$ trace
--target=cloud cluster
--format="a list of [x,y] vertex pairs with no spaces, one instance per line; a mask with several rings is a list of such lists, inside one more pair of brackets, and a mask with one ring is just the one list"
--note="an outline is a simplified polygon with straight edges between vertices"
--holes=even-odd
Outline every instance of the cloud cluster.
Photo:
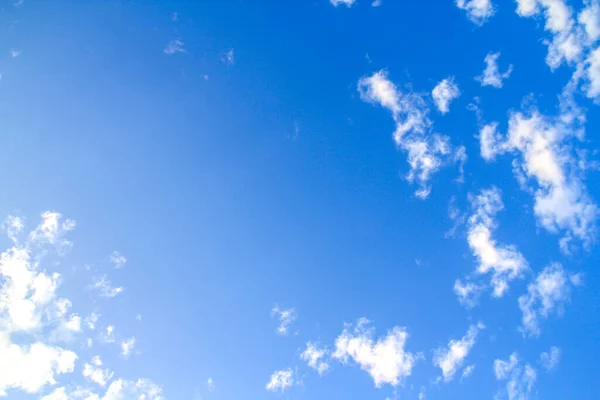
[[496,394],[495,399],[507,398],[510,400],[526,400],[531,392],[535,383],[537,376],[536,370],[528,364],[522,365],[517,353],[512,353],[507,361],[496,359],[494,362],[494,370],[496,379],[500,381],[506,381],[505,389]]
[[540,363],[542,367],[549,371],[555,369],[558,365],[560,361],[561,352],[560,348],[556,347],[557,346],[552,346],[548,352],[542,352],[540,356]]
[[270,391],[277,391],[284,392],[294,384],[294,372],[290,369],[275,371],[272,375],[269,381],[266,386],[266,389]]
[[[456,373],[462,366],[470,351],[475,344],[479,332],[486,327],[480,323],[479,324],[470,326],[465,336],[458,340],[453,339],[449,341],[448,346],[436,349],[433,361],[434,365],[442,370],[442,377],[445,382],[451,381]],[[471,365],[463,370],[463,378],[470,375],[475,366]]]
[[295,321],[296,317],[296,313],[294,308],[286,309],[282,309],[277,305],[275,305],[271,312],[272,318],[276,318],[279,322],[279,324],[276,330],[278,334],[283,335],[288,334],[291,324]]
[[495,14],[495,10],[494,6],[490,0],[456,0],[457,7],[465,11],[467,14],[468,19],[477,25],[481,26],[491,17]]
[[525,336],[538,336],[540,333],[540,320],[547,319],[549,315],[555,312],[562,313],[566,303],[570,301],[571,287],[581,285],[581,277],[577,274],[570,274],[565,271],[561,264],[555,263],[546,267],[528,286],[527,293],[519,297],[519,305],[522,312],[522,323],[521,330]]
[[315,370],[322,376],[329,370],[330,366],[326,359],[328,353],[327,349],[318,347],[318,345],[312,342],[308,342],[305,350],[301,354],[301,359],[307,362],[308,366]]
[[600,6],[598,0],[584,0],[584,6],[576,16],[574,10],[563,0],[517,0],[517,14],[523,17],[531,17],[542,14],[545,19],[544,29],[549,33],[551,39],[545,40],[548,50],[546,62],[553,71],[564,63],[574,68],[572,80],[576,85],[581,84],[583,90],[589,98],[600,101],[600,49],[597,42],[600,37]]
[[454,81],[454,77],[450,77],[442,80],[436,85],[432,91],[432,96],[437,107],[439,111],[443,114],[449,113],[449,106],[452,101],[460,96],[461,93],[457,85]]
[[481,75],[475,78],[476,80],[480,82],[482,86],[491,86],[495,88],[503,88],[503,81],[509,78],[513,70],[513,66],[511,63],[508,67],[506,71],[500,73],[500,69],[498,65],[498,60],[501,54],[502,53],[496,52],[498,53],[491,53],[487,54],[484,60],[486,67]]
[[416,196],[420,198],[427,198],[431,189],[429,182],[431,176],[444,165],[455,162],[464,163],[466,159],[464,147],[452,147],[449,137],[432,132],[432,123],[428,116],[429,108],[423,97],[415,92],[403,93],[390,81],[386,70],[381,70],[371,75],[361,78],[358,83],[358,90],[362,99],[368,102],[380,105],[391,112],[396,125],[394,139],[398,147],[407,153],[410,170],[406,177],[409,182],[417,182],[420,188],[416,191]]
[[578,153],[573,151],[571,141],[582,137],[583,131],[580,126],[584,118],[580,111],[572,102],[568,93],[562,95],[560,113],[553,117],[543,115],[534,108],[526,112],[512,112],[509,119],[507,135],[504,137],[497,132],[497,123],[488,124],[480,130],[481,155],[488,161],[492,160],[499,154],[507,153],[515,155],[513,162],[513,169],[520,184],[534,195],[534,212],[540,225],[552,233],[565,232],[560,244],[565,253],[574,238],[586,245],[591,244],[595,237],[598,208],[588,194],[584,181],[585,166]]
[[399,327],[394,327],[384,336],[377,339],[374,338],[374,329],[369,326],[369,320],[362,318],[357,321],[354,329],[348,325],[335,341],[335,350],[331,356],[345,364],[351,360],[357,364],[372,377],[376,387],[381,387],[384,383],[396,386],[403,382],[406,377],[410,376],[418,357],[404,349],[408,335],[405,328]]

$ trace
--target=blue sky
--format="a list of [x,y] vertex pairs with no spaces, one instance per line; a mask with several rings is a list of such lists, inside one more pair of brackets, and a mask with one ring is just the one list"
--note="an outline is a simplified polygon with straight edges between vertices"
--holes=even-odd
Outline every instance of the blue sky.
[[0,273],[0,398],[55,400],[189,400],[374,398],[378,399],[592,399],[597,396],[600,316],[597,236],[600,103],[600,5],[597,0],[435,0],[186,1],[5,1],[0,6],[0,147],[0,211],[4,220]]

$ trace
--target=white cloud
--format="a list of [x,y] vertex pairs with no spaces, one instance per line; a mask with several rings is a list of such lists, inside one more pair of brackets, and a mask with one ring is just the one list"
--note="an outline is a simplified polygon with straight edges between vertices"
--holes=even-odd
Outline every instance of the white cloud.
[[506,397],[510,400],[527,400],[532,390],[536,380],[537,374],[535,370],[528,364],[522,366],[517,353],[512,353],[508,361],[496,359],[494,362],[494,370],[496,379],[500,381],[506,381],[506,386],[504,390],[496,394],[495,399],[501,399]]
[[512,73],[513,67],[511,63],[505,72],[501,73],[498,64],[498,59],[502,53],[498,52],[496,53],[488,53],[484,60],[486,67],[483,72],[481,76],[476,77],[475,79],[480,82],[482,86],[491,86],[495,88],[503,88],[503,80],[508,79]]
[[522,323],[521,330],[525,336],[538,336],[540,333],[540,319],[547,319],[550,314],[554,312],[561,314],[564,309],[564,305],[570,301],[570,295],[572,286],[581,284],[581,280],[580,275],[574,275],[566,273],[561,264],[555,263],[546,267],[528,286],[528,293],[519,297],[519,305],[522,312]]
[[420,198],[427,198],[431,189],[429,182],[431,176],[446,164],[458,162],[462,164],[467,159],[463,147],[453,148],[448,137],[443,135],[431,132],[432,123],[428,116],[429,109],[422,95],[411,93],[402,93],[388,78],[386,70],[381,70],[371,75],[361,78],[358,83],[358,90],[362,99],[370,103],[379,105],[389,110],[392,114],[396,127],[394,134],[394,139],[398,147],[408,153],[408,161],[410,169],[406,177],[409,182],[417,182],[420,186],[415,195]]
[[336,7],[340,5],[346,5],[344,6],[351,7],[354,3],[355,5],[356,0],[330,0],[330,3]]
[[178,40],[171,40],[167,45],[164,50],[164,53],[170,55],[177,53],[185,53],[184,44],[182,41]]
[[465,11],[466,11],[468,19],[477,25],[482,26],[490,17],[494,15],[495,9],[491,1],[492,0],[456,0],[457,7]]
[[493,123],[484,125],[479,133],[480,146],[480,150],[482,158],[487,161],[491,161],[495,159],[496,155],[504,151],[500,144],[501,138],[498,132],[497,133],[498,123]]
[[374,0],[371,5],[373,6],[371,7],[380,7],[382,4],[382,0]]
[[2,226],[2,230],[6,231],[7,235],[14,243],[18,243],[18,235],[23,231],[24,227],[24,221],[21,217],[17,216],[9,215],[5,220]]
[[233,65],[235,62],[235,57],[234,50],[233,48],[229,50],[223,55],[223,62],[229,65]]
[[463,283],[461,280],[457,279],[453,288],[454,292],[457,296],[461,305],[465,306],[467,308],[472,308],[476,306],[481,293],[485,288],[486,286],[470,282]]
[[[450,340],[447,347],[441,347],[435,350],[435,354],[433,360],[434,365],[438,367],[442,370],[442,375],[445,382],[451,381],[456,373],[462,366],[469,353],[476,341],[479,331],[485,328],[483,324],[479,323],[479,324],[470,326],[465,336],[458,340]],[[468,371],[467,375],[471,373]]]
[[[508,289],[509,282],[522,276],[529,267],[527,262],[521,253],[512,245],[500,245],[492,238],[492,232],[497,226],[495,219],[496,214],[504,208],[501,197],[501,191],[495,187],[481,191],[479,195],[471,198],[473,212],[468,222],[468,242],[469,246],[480,263],[476,270],[478,274],[492,273],[491,283],[494,297],[502,297]],[[457,288],[463,290],[467,295],[471,288]]]
[[62,216],[59,212],[47,211],[41,214],[42,221],[38,227],[29,234],[29,240],[33,243],[38,244],[49,243],[57,246],[62,251],[68,250],[73,244],[68,240],[63,238],[64,235],[75,228],[76,222],[70,219],[66,219],[62,222]]
[[321,376],[325,374],[329,369],[329,364],[324,360],[328,353],[327,349],[323,348],[319,348],[315,343],[307,342],[306,349],[302,352],[301,357],[302,360],[306,361],[309,366],[317,371]]
[[95,356],[89,363],[85,363],[82,370],[82,375],[87,379],[93,382],[102,387],[105,387],[108,382],[114,377],[114,373],[108,369],[102,369],[102,361],[100,356]]
[[44,386],[56,384],[55,376],[73,371],[77,356],[74,352],[57,347],[49,346],[40,342],[36,342],[30,345],[18,345],[11,342],[10,334],[6,332],[0,332],[0,396],[6,396],[6,391],[10,389],[18,389],[31,394],[38,393]]
[[131,337],[131,338],[121,341],[121,355],[126,358],[128,358],[133,350],[135,346],[136,341],[135,337]]
[[[585,167],[569,142],[572,138],[581,139],[584,132],[579,126],[585,118],[569,97],[568,92],[561,97],[561,109],[559,115],[552,117],[544,116],[534,109],[526,113],[514,112],[510,115],[507,138],[503,138],[496,131],[495,124],[491,124],[490,133],[480,135],[482,154],[486,159],[491,160],[498,154],[509,152],[517,155],[513,162],[513,171],[523,187],[534,194],[534,212],[541,226],[553,233],[565,232],[565,237],[562,242],[564,250],[568,251],[568,244],[574,237],[588,246],[595,239],[597,207],[588,194],[586,186],[583,182]],[[530,187],[530,180],[535,184]]]
[[374,381],[376,387],[381,387],[382,384],[389,384],[395,386],[402,383],[405,378],[410,375],[418,357],[404,349],[408,335],[404,327],[393,327],[386,336],[374,339],[374,329],[368,327],[369,321],[363,318],[359,319],[353,331],[349,325],[335,341],[335,351],[332,356],[345,364],[351,359],[359,365],[361,369],[369,373]]
[[215,387],[215,383],[213,379],[214,378],[209,377],[207,380],[207,389],[210,391],[214,391]]
[[113,265],[115,269],[119,269],[123,267],[126,264],[127,260],[124,256],[117,251],[115,251],[109,256],[109,260]]
[[586,6],[579,14],[578,17],[578,22],[583,26],[587,36],[590,41],[594,42],[600,39],[600,3],[596,0],[585,0]]
[[102,400],[122,400],[129,399],[152,400],[163,400],[162,389],[151,381],[146,379],[139,379],[136,381],[129,381],[122,379],[117,379],[110,384]]
[[278,391],[283,392],[289,388],[294,384],[294,375],[292,369],[283,370],[275,371],[272,375],[269,381],[266,386],[266,389],[270,391]]
[[475,364],[472,364],[464,368],[463,373],[462,371],[461,379],[463,379],[467,378],[472,375],[473,371],[475,370],[476,366]]
[[105,330],[105,332],[102,338],[106,343],[113,343],[115,342],[114,331],[114,326],[110,325],[108,325]]
[[460,96],[461,93],[457,85],[454,81],[454,77],[450,77],[442,80],[436,85],[432,91],[432,96],[436,105],[438,109],[442,114],[446,114],[449,110],[449,106],[452,101]]
[[90,330],[94,330],[96,326],[96,324],[99,318],[99,314],[92,312],[85,320],[86,325],[87,325]]
[[555,369],[558,365],[560,361],[561,352],[560,348],[556,347],[557,346],[552,346],[548,352],[542,352],[540,356],[540,363],[545,369],[549,371]]
[[64,387],[60,387],[52,391],[51,393],[40,398],[40,400],[69,400],[69,396],[68,396]]
[[11,57],[14,58],[15,58],[21,55],[22,53],[22,51],[18,49],[11,49],[10,52]]
[[111,282],[107,279],[106,275],[97,279],[95,283],[92,286],[92,288],[98,290],[101,296],[109,298],[115,297],[124,291],[124,287],[113,287]]
[[280,309],[276,304],[271,312],[271,317],[279,320],[279,324],[276,330],[278,334],[283,335],[287,334],[291,325],[296,319],[296,313],[294,308],[286,309]]
[[585,63],[585,74],[587,78],[587,83],[583,85],[586,92],[587,97],[597,100],[600,96],[600,47],[591,52],[588,57]]

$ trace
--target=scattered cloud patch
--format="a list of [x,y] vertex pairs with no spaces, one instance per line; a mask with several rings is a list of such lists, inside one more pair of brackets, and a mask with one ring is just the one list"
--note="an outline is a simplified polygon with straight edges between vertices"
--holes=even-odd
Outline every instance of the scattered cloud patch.
[[410,92],[406,93],[401,92],[388,78],[387,70],[381,70],[371,75],[361,78],[358,83],[358,90],[362,99],[367,102],[382,106],[391,112],[396,125],[394,140],[399,148],[407,153],[407,160],[410,166],[406,179],[412,183],[417,181],[419,188],[414,194],[419,198],[423,199],[428,197],[431,190],[429,182],[431,176],[444,165],[457,162],[464,163],[466,155],[462,146],[456,148],[451,145],[449,137],[432,132],[432,123],[428,116],[429,109],[422,95]]
[[[510,281],[522,277],[523,273],[529,269],[528,264],[523,255],[512,245],[499,245],[492,236],[493,231],[497,226],[495,220],[496,214],[504,208],[499,188],[493,187],[481,191],[479,195],[471,198],[473,212],[468,222],[468,243],[474,255],[478,260],[479,264],[476,270],[477,274],[492,274],[491,283],[494,297],[502,297],[508,289]],[[467,299],[475,287],[455,285],[455,291]]]
[[60,252],[71,248],[72,244],[69,240],[64,239],[64,235],[75,228],[76,224],[75,220],[67,219],[63,220],[61,213],[51,211],[47,211],[41,214],[42,221],[39,226],[34,229],[29,235],[29,241],[34,244],[41,245],[47,243],[56,245]]
[[282,370],[276,371],[272,374],[270,379],[265,388],[269,391],[277,392],[278,391],[283,393],[288,389],[294,384],[294,374],[291,369]]
[[560,361],[561,352],[560,348],[556,347],[557,346],[552,346],[548,352],[542,352],[540,356],[540,363],[542,367],[549,371],[555,369],[558,365]]
[[172,55],[176,53],[185,53],[184,44],[182,41],[178,40],[171,40],[167,45],[164,50],[164,54]]
[[500,399],[507,398],[510,400],[524,400],[528,399],[537,378],[537,372],[528,364],[522,365],[517,353],[512,353],[507,361],[496,359],[494,362],[494,368],[495,376],[498,381],[506,381],[505,389],[500,391],[496,394],[495,399]]
[[454,81],[454,77],[450,77],[442,80],[435,86],[432,92],[432,96],[437,107],[439,111],[443,114],[449,113],[449,106],[452,101],[460,96],[461,93],[457,85]]
[[235,56],[234,49],[232,48],[225,53],[222,58],[223,62],[229,65],[233,65],[235,62]]
[[501,73],[498,64],[498,60],[501,54],[502,53],[496,52],[498,53],[488,53],[484,60],[486,67],[481,75],[475,78],[476,80],[480,82],[482,86],[491,86],[495,88],[502,88],[504,80],[509,78],[513,70],[512,64],[511,63],[505,72]]
[[336,7],[340,5],[346,5],[344,6],[351,7],[354,3],[355,5],[356,0],[330,0],[330,3]]
[[473,371],[475,370],[476,366],[475,364],[472,364],[464,368],[463,373],[462,371],[461,379],[465,379],[472,375]]
[[353,330],[351,325],[347,326],[342,333],[335,341],[335,351],[331,356],[346,365],[351,359],[372,377],[376,387],[380,387],[384,384],[396,386],[402,383],[406,377],[410,376],[418,357],[404,349],[408,335],[405,328],[399,327],[392,328],[385,336],[374,339],[374,328],[369,327],[369,321],[361,317],[357,322]]
[[301,354],[301,359],[307,362],[308,365],[315,370],[322,376],[329,370],[330,366],[325,360],[328,354],[327,349],[323,348],[319,348],[317,344],[311,342],[307,342],[306,348]]
[[112,298],[118,295],[123,292],[124,288],[122,287],[113,287],[111,282],[107,279],[106,274],[96,280],[92,286],[92,290],[93,289],[97,290],[102,297]]
[[90,362],[84,364],[82,372],[83,376],[87,379],[93,382],[102,387],[105,387],[107,383],[111,380],[115,373],[107,369],[102,369],[102,361],[100,356],[94,356]]
[[567,273],[559,263],[553,263],[540,272],[533,282],[528,285],[527,294],[523,295],[519,297],[519,306],[522,312],[522,325],[520,329],[525,336],[539,336],[540,332],[540,324],[541,320],[546,319],[553,313],[563,314],[564,310],[564,305],[570,301],[572,287],[581,284],[581,280],[580,275],[571,274]]
[[18,237],[23,231],[25,226],[23,218],[17,216],[9,215],[5,220],[1,228],[6,232],[9,239],[15,243],[19,242],[18,241]]
[[115,269],[119,269],[123,267],[126,264],[127,260],[124,256],[117,251],[115,251],[109,256],[109,260],[112,265],[113,263],[113,265]]
[[481,26],[491,17],[495,14],[495,10],[494,6],[490,0],[456,0],[456,6],[460,9],[465,11],[469,20],[475,24]]
[[[458,340],[453,339],[449,342],[447,347],[442,347],[435,350],[435,354],[433,360],[433,364],[442,370],[442,375],[444,382],[448,382],[452,380],[457,371],[461,368],[470,351],[475,344],[479,332],[486,327],[480,323],[479,324],[470,326],[465,336]],[[471,373],[467,372],[467,376]]]
[[121,341],[120,346],[121,344],[121,354],[124,358],[128,358],[135,347],[136,341],[135,337],[131,337],[131,338]]
[[282,309],[277,305],[275,305],[271,312],[271,317],[277,319],[279,322],[276,332],[281,335],[288,335],[289,329],[292,324],[296,319],[296,312],[294,308],[286,309]]

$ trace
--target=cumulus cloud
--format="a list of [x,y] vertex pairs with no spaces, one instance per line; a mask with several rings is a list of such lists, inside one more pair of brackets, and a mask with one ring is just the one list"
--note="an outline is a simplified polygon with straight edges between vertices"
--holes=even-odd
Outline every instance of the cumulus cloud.
[[[499,188],[493,187],[481,191],[479,195],[471,198],[471,204],[473,212],[468,222],[468,243],[474,255],[480,263],[475,271],[479,274],[492,274],[491,283],[494,297],[502,297],[508,289],[509,281],[522,277],[523,273],[529,269],[527,261],[514,245],[508,245],[498,244],[492,236],[493,231],[497,226],[495,220],[496,214],[504,208]],[[474,288],[455,285],[455,291],[462,295],[466,298]]]
[[294,308],[286,309],[282,309],[277,305],[275,305],[271,312],[271,317],[276,318],[279,322],[276,332],[281,335],[287,335],[290,327],[296,318],[296,312]]
[[484,285],[479,284],[467,281],[467,282],[457,279],[453,288],[454,292],[458,298],[461,305],[465,306],[467,308],[472,308],[476,306],[478,302],[481,292],[485,289]]
[[330,0],[330,3],[336,7],[340,5],[346,5],[344,6],[351,7],[354,3],[355,5],[356,0]]
[[283,392],[290,388],[294,383],[294,372],[290,369],[275,371],[272,375],[269,381],[266,386],[267,390],[275,392],[278,391]]
[[63,220],[61,213],[51,211],[47,211],[41,214],[42,221],[39,226],[34,229],[29,235],[29,239],[31,243],[40,245],[46,243],[52,244],[57,246],[60,251],[68,250],[72,245],[71,241],[64,239],[64,235],[75,228],[76,224],[75,220],[67,219]]
[[390,81],[386,70],[381,70],[369,76],[362,77],[358,83],[358,90],[362,99],[367,102],[379,105],[390,111],[395,122],[396,127],[393,137],[398,147],[407,153],[407,160],[410,166],[406,179],[412,183],[417,181],[419,188],[415,193],[418,198],[427,198],[431,189],[429,182],[431,176],[444,165],[457,162],[463,164],[467,156],[463,147],[452,147],[449,137],[432,132],[432,123],[428,116],[429,108],[423,97],[419,94],[413,93],[403,93]]
[[[470,326],[465,336],[458,340],[454,339],[450,340],[447,347],[441,347],[435,350],[435,354],[433,360],[433,364],[442,370],[442,375],[445,382],[451,381],[456,373],[462,366],[470,351],[475,344],[478,332],[486,327],[480,323],[479,324]],[[470,371],[465,373],[468,377]]]
[[123,267],[126,264],[127,260],[122,254],[117,251],[114,251],[109,257],[109,262],[113,265],[115,269],[119,269]]
[[100,356],[94,356],[90,362],[84,364],[82,371],[82,375],[87,379],[93,382],[102,387],[105,387],[107,383],[111,380],[114,375],[114,373],[108,369],[102,369],[102,361]]
[[369,321],[363,318],[358,320],[355,327],[347,326],[342,333],[335,341],[335,351],[331,356],[346,365],[350,360],[358,364],[360,368],[369,373],[374,381],[376,387],[380,387],[384,384],[389,384],[395,386],[401,384],[406,377],[410,376],[418,357],[404,349],[408,335],[405,328],[399,327],[392,328],[385,336],[375,339],[373,328],[369,327]]
[[465,11],[467,14],[468,19],[477,25],[482,26],[490,17],[494,15],[495,9],[491,1],[492,0],[456,0],[457,7]]
[[124,288],[122,287],[113,287],[111,282],[108,280],[106,274],[105,276],[100,277],[96,280],[92,286],[92,290],[93,289],[97,290],[102,297],[112,298],[118,295],[123,292]]
[[24,221],[21,217],[17,216],[9,215],[5,220],[1,228],[6,232],[8,237],[15,243],[17,243],[19,234],[23,231],[25,226]]
[[561,352],[560,348],[556,347],[557,346],[552,346],[548,352],[542,352],[540,356],[540,363],[542,367],[549,371],[555,369],[558,365],[560,361]]
[[131,338],[124,340],[121,341],[121,354],[124,358],[128,358],[133,350],[134,346],[135,348],[136,341],[135,337],[131,337]]
[[164,54],[172,55],[176,53],[185,53],[184,44],[182,41],[178,40],[171,40],[167,45],[164,50]]
[[442,114],[446,114],[449,110],[449,106],[452,101],[460,96],[460,91],[457,84],[454,82],[454,78],[450,77],[442,80],[436,85],[432,91],[432,96],[436,105],[438,109]]
[[536,371],[528,364],[522,365],[517,353],[512,353],[507,361],[496,359],[494,362],[494,370],[496,379],[500,381],[506,381],[506,385],[504,390],[500,391],[496,394],[495,399],[507,398],[510,400],[527,400],[534,386],[537,376]]
[[522,323],[521,330],[525,336],[538,336],[540,333],[540,321],[547,318],[553,313],[561,314],[564,310],[564,305],[570,301],[571,288],[581,284],[581,279],[580,275],[567,273],[559,263],[554,263],[546,267],[528,286],[527,294],[523,295],[519,297],[519,305],[522,312]]
[[309,366],[317,371],[321,376],[325,374],[329,369],[329,364],[325,360],[328,353],[327,349],[323,348],[319,348],[317,344],[311,342],[307,342],[306,348],[301,354],[301,359],[307,362]]
[[461,379],[463,379],[467,378],[472,375],[473,371],[475,370],[476,366],[475,364],[472,364],[464,368],[463,373],[462,371]]
[[[62,280],[59,274],[43,269],[43,254],[48,253],[47,245],[61,255],[67,242],[69,247],[73,244],[65,238],[66,234],[76,226],[74,221],[64,218],[57,212],[44,212],[40,225],[27,235],[28,240],[22,245],[16,244],[0,254],[0,357],[0,397],[15,393],[18,398],[20,392],[37,396],[42,391],[53,390],[41,399],[48,400],[119,400],[127,398],[142,398],[146,400],[161,400],[160,388],[148,381],[142,380],[135,382],[115,380],[102,396],[87,389],[68,390],[64,387],[55,387],[63,375],[73,373],[78,355],[66,346],[82,348],[83,342],[72,342],[74,335],[82,330],[82,323],[90,329],[96,328],[97,314],[92,314],[83,321],[78,315],[71,312],[72,305],[70,299],[58,296]],[[101,357],[95,357],[81,367],[84,378],[101,386],[107,385],[114,375],[109,369],[103,369]],[[24,227],[9,218],[8,227],[20,232]],[[106,337],[111,337],[113,328],[109,326]],[[65,347],[57,346],[55,342],[65,342]]]
[[481,75],[475,78],[476,80],[480,82],[482,86],[491,86],[495,88],[502,88],[504,80],[509,78],[512,72],[513,68],[512,64],[510,64],[506,71],[501,73],[498,64],[498,60],[501,54],[500,51],[496,53],[488,53],[484,60],[486,67]]
[[591,244],[595,237],[598,208],[589,196],[584,181],[585,164],[581,162],[578,151],[573,152],[572,138],[579,139],[583,136],[583,130],[580,126],[585,119],[580,110],[574,106],[567,93],[562,95],[560,113],[554,117],[544,115],[535,109],[525,112],[512,112],[509,119],[508,134],[504,137],[496,132],[496,123],[484,127],[480,135],[482,156],[491,161],[496,155],[508,152],[516,155],[512,166],[517,178],[524,188],[534,194],[534,212],[540,225],[550,232],[557,233],[564,231],[565,236],[560,243],[564,251],[568,252],[568,245],[573,238],[587,245]]

